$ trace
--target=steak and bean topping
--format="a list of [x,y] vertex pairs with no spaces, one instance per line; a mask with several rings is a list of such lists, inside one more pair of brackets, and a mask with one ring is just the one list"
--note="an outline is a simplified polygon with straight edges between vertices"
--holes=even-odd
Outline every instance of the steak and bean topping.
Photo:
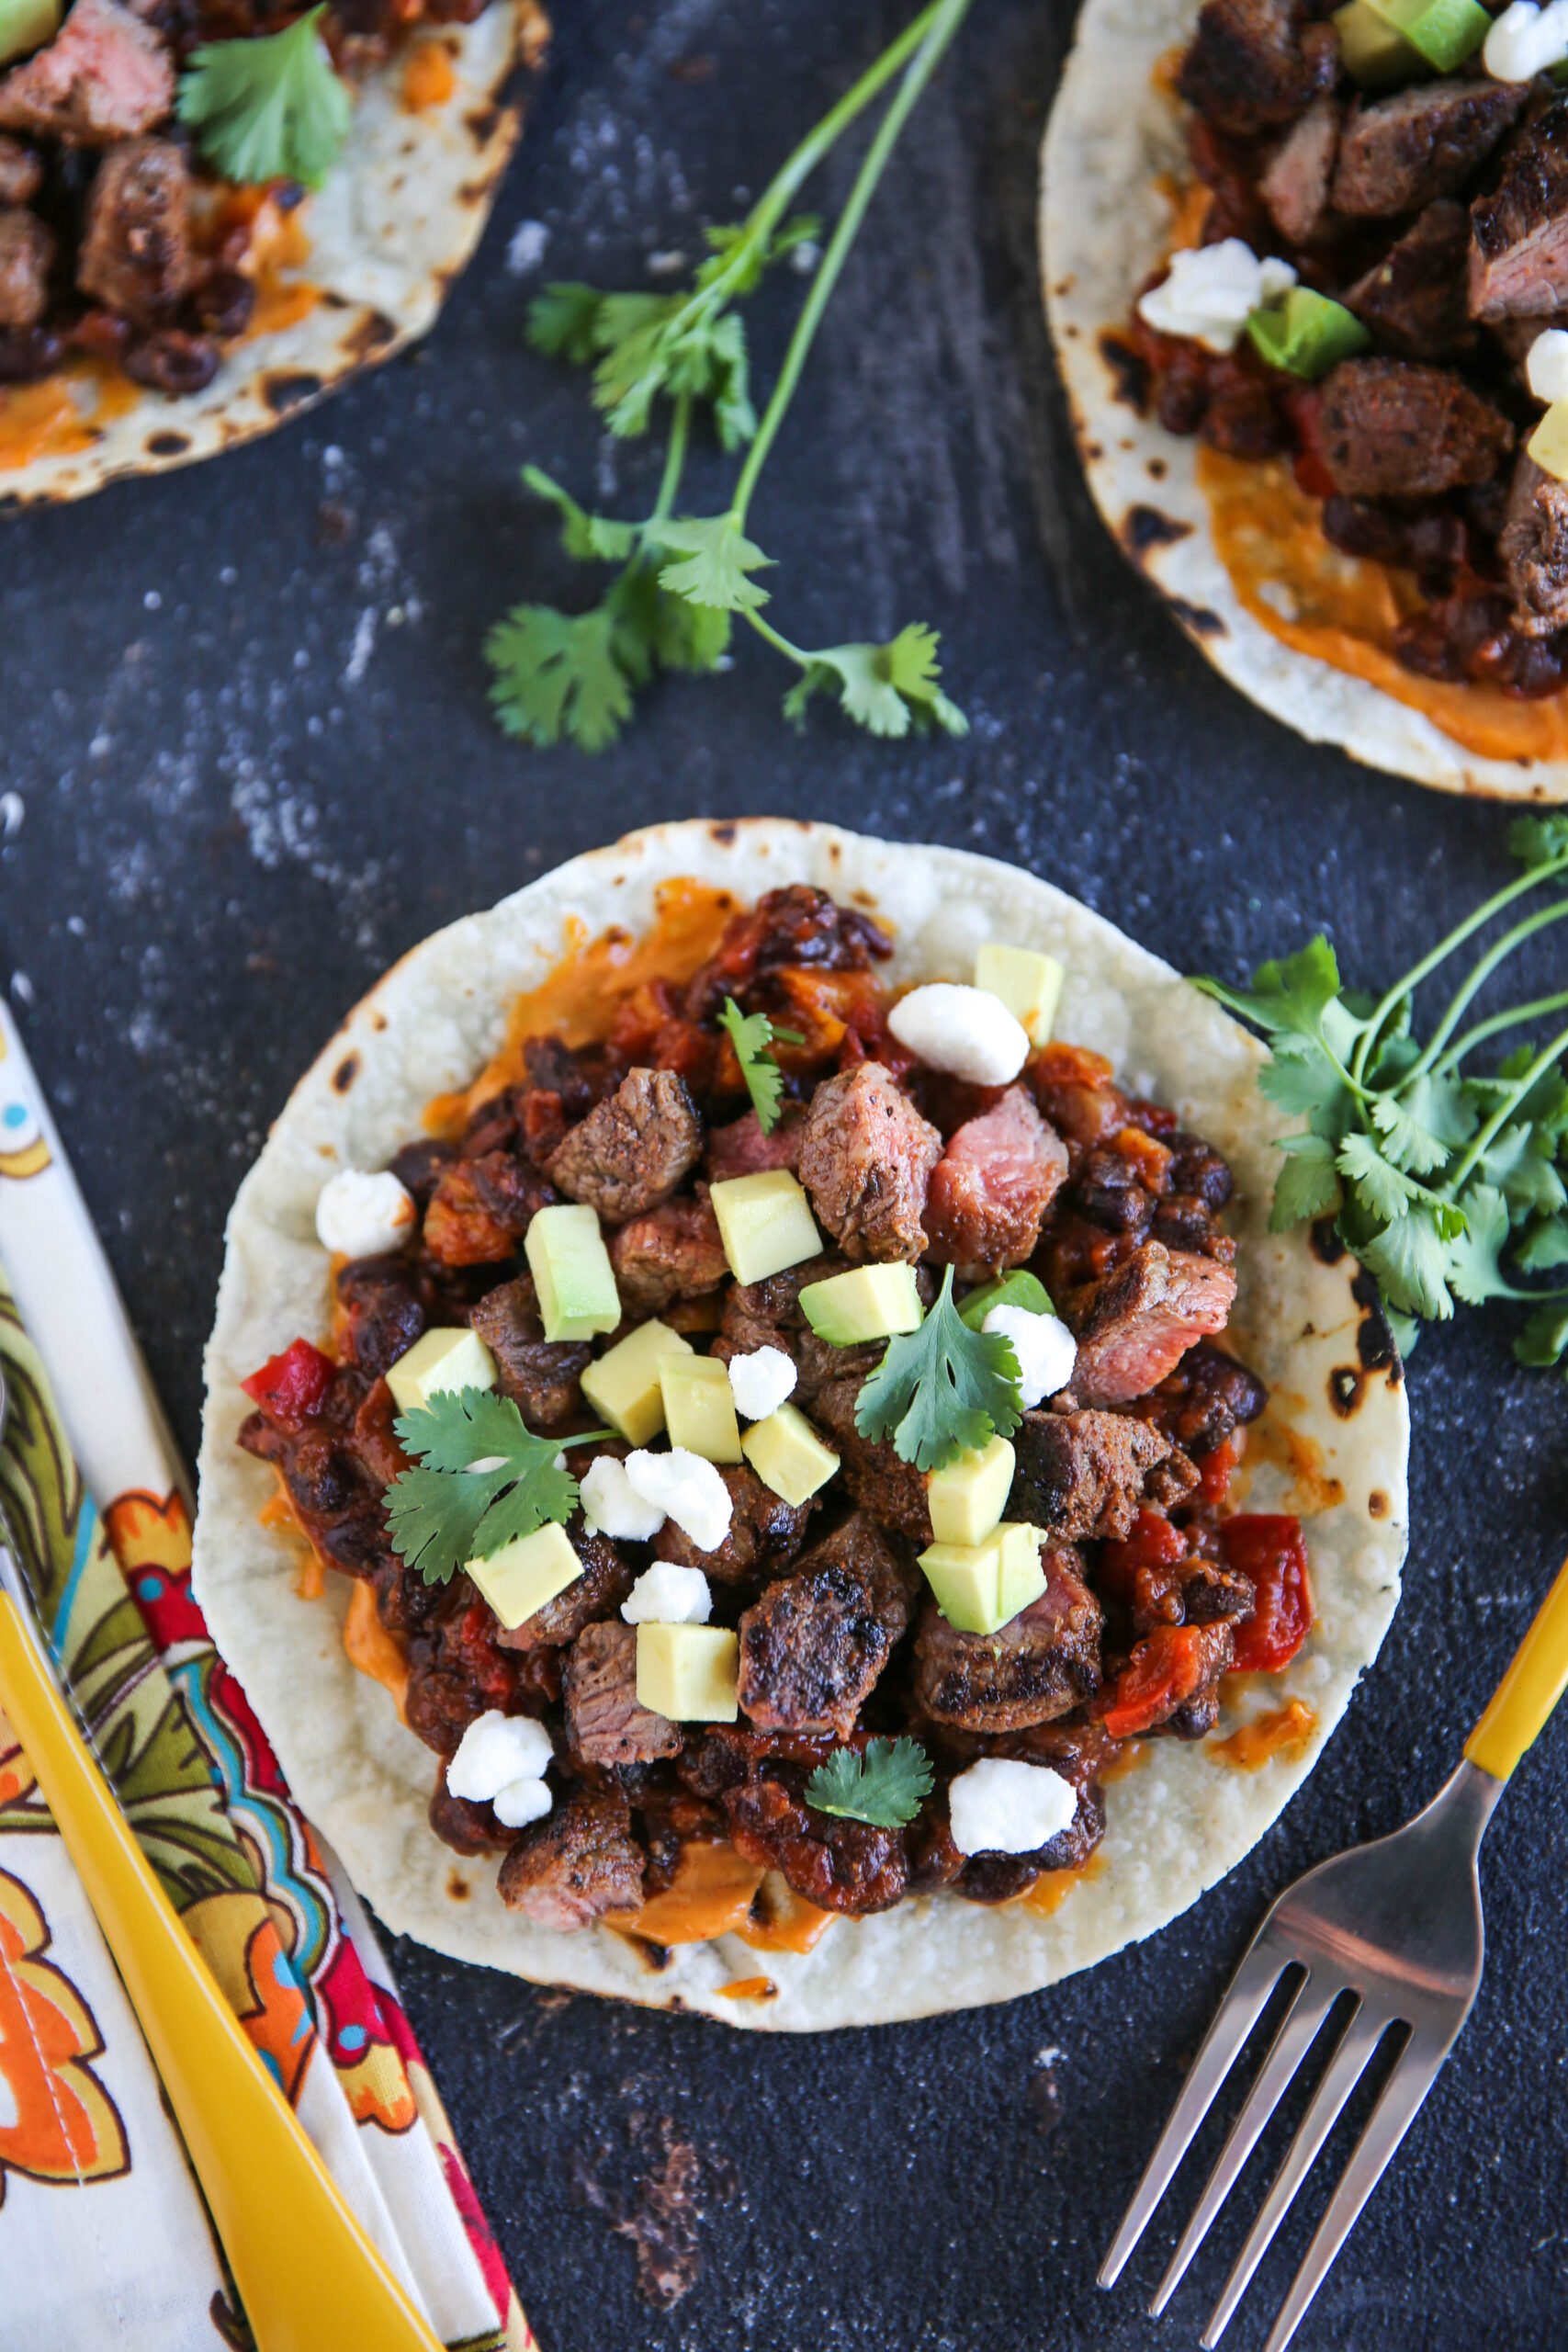
[[[458,1852],[502,1851],[501,1897],[534,1924],[565,1931],[603,1919],[630,1930],[702,1849],[723,1843],[799,1909],[866,1915],[934,1889],[998,1903],[1087,1860],[1105,1832],[1100,1781],[1125,1740],[1200,1737],[1214,1724],[1224,1672],[1285,1665],[1312,1622],[1298,1524],[1235,1513],[1226,1488],[1266,1391],[1223,1341],[1236,1287],[1225,1160],[1159,1104],[1127,1093],[1099,1054],[1058,1040],[1030,1044],[1005,1082],[983,1087],[944,1068],[940,1026],[919,1061],[890,1030],[886,938],[867,918],[795,886],[736,914],[694,978],[626,1001],[592,1046],[534,1036],[457,1133],[405,1146],[384,1174],[333,1177],[317,1213],[336,1248],[333,1351],[300,1339],[252,1377],[241,1444],[276,1470],[296,1522],[328,1566],[360,1584],[405,1668],[404,1719],[440,1759],[430,1822]],[[998,997],[962,988],[964,1052],[988,1021],[1028,1043]],[[953,1435],[954,1374],[981,1404]],[[1002,1785],[1034,1798],[1010,1821]]]

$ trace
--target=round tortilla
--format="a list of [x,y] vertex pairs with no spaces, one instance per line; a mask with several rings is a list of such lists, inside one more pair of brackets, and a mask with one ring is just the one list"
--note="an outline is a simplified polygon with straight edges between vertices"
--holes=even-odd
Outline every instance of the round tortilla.
[[[295,1091],[234,1203],[209,1351],[195,1556],[196,1589],[215,1640],[247,1690],[300,1803],[388,1926],[456,1956],[539,1981],[705,2011],[736,2026],[799,2030],[903,2018],[1010,1998],[1089,1965],[1172,1919],[1250,1850],[1311,1768],[1391,1622],[1406,1541],[1407,1404],[1400,1367],[1371,1286],[1348,1258],[1325,1264],[1303,1230],[1271,1237],[1266,1227],[1280,1120],[1256,1090],[1263,1050],[1238,1024],[1118,930],[1048,883],[1006,865],[952,849],[891,844],[821,825],[759,820],[656,826],[573,862],[417,945],[360,1003]],[[338,1637],[349,1581],[334,1575],[318,1601],[295,1597],[298,1550],[257,1517],[276,1488],[273,1473],[234,1442],[248,1406],[238,1382],[298,1334],[327,1337],[330,1266],[313,1231],[316,1196],[335,1167],[378,1168],[421,1127],[427,1102],[472,1080],[502,1039],[509,1003],[560,958],[566,925],[646,927],[659,883],[691,876],[752,900],[771,886],[806,880],[876,914],[895,933],[894,981],[967,976],[986,937],[1051,950],[1067,967],[1058,1033],[1107,1052],[1129,1084],[1159,1096],[1230,1158],[1239,1185],[1236,1345],[1275,1392],[1249,1451],[1248,1508],[1300,1510],[1305,1521],[1318,1622],[1285,1673],[1246,1683],[1221,1732],[1299,1699],[1315,1718],[1308,1742],[1249,1772],[1217,1759],[1210,1743],[1146,1742],[1137,1766],[1109,1785],[1104,1846],[1052,1916],[971,1904],[944,1892],[868,1919],[837,1921],[811,1953],[761,1952],[735,1938],[675,1949],[657,1970],[642,1947],[606,1928],[555,1935],[502,1906],[493,1860],[463,1860],[437,1840],[425,1820],[436,1759],[399,1721],[385,1690],[351,1668]],[[765,1973],[779,1988],[770,2000],[723,1998],[721,1987]]]
[[1475,754],[1376,685],[1284,644],[1245,609],[1213,541],[1209,503],[1196,479],[1196,438],[1170,434],[1121,397],[1121,379],[1100,337],[1124,334],[1140,288],[1170,249],[1173,209],[1163,188],[1190,178],[1184,132],[1186,110],[1156,70],[1190,39],[1199,0],[1085,0],[1043,142],[1040,230],[1046,308],[1081,458],[1096,503],[1122,551],[1164,596],[1179,623],[1213,666],[1237,689],[1310,741],[1336,743],[1359,762],[1444,790],[1550,802],[1568,798],[1568,761],[1505,760]]
[[[516,66],[536,64],[549,40],[549,24],[537,0],[493,0],[475,23],[423,28],[366,83],[358,93],[348,138],[323,187],[309,198],[304,216],[310,250],[298,275],[320,290],[320,299],[302,320],[230,346],[212,382],[199,392],[175,400],[150,389],[130,408],[90,426],[95,437],[85,449],[40,457],[0,476],[0,507],[77,500],[124,476],[151,474],[196,462],[266,434],[426,333],[476,246],[521,129],[522,107],[503,96]],[[437,42],[451,57],[453,92],[440,103],[413,112],[402,103],[403,74],[415,45]]]

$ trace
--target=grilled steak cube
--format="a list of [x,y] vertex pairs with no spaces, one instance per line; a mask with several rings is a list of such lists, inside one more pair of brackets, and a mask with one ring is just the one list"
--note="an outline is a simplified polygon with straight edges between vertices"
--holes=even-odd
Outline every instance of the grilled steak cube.
[[570,1521],[568,1532],[573,1547],[582,1562],[582,1572],[574,1581],[513,1629],[496,1629],[493,1637],[498,1646],[508,1651],[529,1651],[547,1646],[562,1646],[575,1641],[588,1624],[619,1607],[631,1590],[634,1574],[611,1539],[602,1534],[588,1534],[581,1514]]
[[574,1755],[588,1763],[608,1768],[649,1762],[679,1754],[684,1739],[681,1725],[640,1705],[637,1696],[637,1629],[615,1618],[588,1624],[574,1641],[565,1659],[562,1685],[569,1742]]
[[776,1573],[792,1560],[800,1549],[815,1503],[795,1507],[773,1492],[748,1464],[720,1466],[719,1474],[730,1494],[732,1508],[730,1526],[722,1544],[713,1551],[701,1551],[672,1520],[668,1520],[653,1540],[654,1555],[660,1559],[700,1569],[713,1581],[733,1585]]
[[517,1254],[536,1211],[556,1200],[558,1195],[530,1166],[505,1149],[496,1149],[474,1158],[462,1158],[446,1165],[440,1175],[423,1221],[423,1238],[426,1252],[443,1265],[457,1267],[502,1261]]
[[1568,484],[1541,469],[1525,451],[1518,458],[1499,549],[1515,602],[1514,624],[1525,636],[1548,636],[1568,626]]
[[499,1875],[498,1889],[503,1903],[541,1927],[567,1932],[587,1926],[609,1913],[635,1911],[641,1902],[645,1856],[632,1835],[627,1800],[618,1792],[573,1794],[541,1822],[530,1826],[512,1846]]
[[1332,36],[1324,41],[1321,28],[1309,28],[1303,0],[1204,0],[1192,41],[1184,58],[1178,85],[1180,96],[1219,129],[1247,137],[1293,120],[1336,76],[1337,46]]
[[754,1108],[730,1124],[710,1129],[707,1139],[705,1164],[709,1182],[728,1181],[748,1174],[781,1169],[796,1171],[805,1128],[805,1114],[795,1106],[785,1105],[772,1134],[763,1135]]
[[897,1531],[919,1546],[930,1543],[933,1536],[924,1473],[899,1458],[890,1441],[865,1439],[856,1427],[855,1409],[866,1373],[859,1372],[829,1381],[812,1398],[812,1413],[840,1457],[840,1474],[857,1505],[883,1525]]
[[0,79],[0,128],[58,139],[68,145],[107,146],[150,130],[171,113],[175,90],[173,62],[160,37],[117,0],[75,0],[54,40]]
[[606,1238],[623,1311],[628,1321],[639,1321],[659,1314],[676,1299],[694,1297],[714,1291],[728,1278],[728,1265],[706,1186],[699,1183],[694,1197],[674,1199],[614,1229]]
[[942,1151],[942,1138],[880,1063],[865,1062],[819,1084],[810,1102],[799,1154],[798,1171],[820,1220],[850,1260],[894,1261],[917,1259],[927,1246],[923,1222],[929,1182]]
[[957,1128],[931,1177],[925,1209],[931,1256],[940,1263],[952,1262],[976,1280],[1025,1262],[1034,1252],[1044,1214],[1067,1176],[1066,1146],[1043,1118],[1024,1088],[1014,1085],[991,1108]]
[[183,151],[166,139],[144,138],[127,141],[109,150],[99,165],[89,196],[85,232],[77,267],[77,286],[109,309],[140,323],[151,323],[172,310],[190,287],[193,272],[187,217],[190,175]]
[[55,252],[54,235],[36,215],[20,206],[0,208],[0,328],[27,328],[38,324],[49,304],[49,277]]
[[351,1261],[340,1270],[336,1280],[339,1346],[341,1356],[374,1379],[383,1374],[423,1333],[429,1319],[426,1286],[410,1258],[398,1253]]
[[470,1310],[470,1326],[496,1358],[502,1393],[515,1402],[526,1423],[533,1430],[547,1432],[570,1422],[582,1409],[581,1376],[592,1356],[588,1344],[546,1341],[534,1279],[525,1274],[487,1293]]
[[916,1641],[915,1696],[921,1709],[935,1721],[982,1733],[1011,1732],[1050,1721],[1085,1702],[1100,1685],[1100,1605],[1081,1579],[1079,1556],[1070,1546],[1052,1544],[1041,1554],[1047,1589],[1028,1609],[994,1634],[959,1633],[929,1602],[922,1615]]
[[857,1577],[869,1590],[879,1617],[896,1644],[908,1629],[921,1586],[918,1571],[894,1545],[872,1516],[858,1510],[817,1541],[798,1563],[799,1573],[811,1573],[827,1566],[838,1567]]
[[1341,110],[1333,94],[1325,92],[1316,98],[1286,135],[1258,181],[1259,192],[1278,230],[1290,243],[1300,245],[1310,243],[1324,222],[1341,130]]
[[1268,1393],[1255,1374],[1207,1339],[1200,1339],[1141,1407],[1141,1413],[1168,1433],[1187,1454],[1202,1457],[1222,1443],[1238,1425],[1248,1423],[1262,1414]]
[[1389,359],[1358,358],[1342,361],[1324,380],[1320,418],[1323,456],[1337,489],[1350,496],[1412,499],[1487,481],[1498,471],[1514,446],[1514,429],[1506,416],[1453,373],[1440,368]]
[[[863,1379],[886,1352],[883,1341],[840,1348],[812,1333],[798,1303],[801,1289],[848,1270],[845,1259],[828,1253],[751,1285],[736,1285],[725,1296],[720,1337],[712,1351],[723,1358],[766,1345],[777,1347],[796,1363],[798,1383],[792,1401],[802,1408],[812,1407],[828,1385]],[[924,1306],[935,1296],[935,1283],[927,1269],[919,1268],[915,1275]]]
[[1224,1327],[1237,1289],[1234,1274],[1210,1258],[1171,1250],[1151,1240],[1114,1271],[1069,1295],[1063,1310],[1079,1345],[1070,1387],[1081,1404],[1112,1405],[1144,1396],[1166,1378],[1194,1341]]
[[798,1769],[788,1774],[763,1770],[726,1791],[723,1801],[736,1850],[749,1860],[779,1870],[794,1891],[817,1907],[852,1916],[866,1916],[893,1907],[903,1897],[910,1880],[906,1834],[826,1815],[807,1806],[796,1784],[803,1784],[807,1774]]
[[1331,191],[1334,209],[1350,216],[1392,218],[1414,211],[1459,189],[1517,120],[1528,94],[1528,86],[1477,79],[1450,79],[1408,87],[1373,104],[1359,101],[1352,108],[1341,136]]
[[635,1069],[566,1137],[548,1163],[551,1181],[569,1198],[592,1207],[606,1223],[620,1225],[664,1204],[701,1159],[704,1127],[683,1080],[672,1070]]
[[37,195],[43,182],[43,167],[38,154],[17,141],[0,133],[0,206],[26,205]]
[[445,1765],[439,1770],[427,1812],[428,1822],[437,1837],[457,1853],[469,1857],[507,1848],[516,1833],[499,1825],[490,1805],[457,1797],[447,1789]]
[[717,1015],[727,993],[750,1011],[760,983],[784,967],[807,967],[833,971],[862,971],[892,955],[892,942],[875,922],[859,910],[840,907],[825,892],[808,884],[793,884],[764,893],[750,910],[739,912],[730,922],[716,953],[688,984],[682,1006],[686,1019],[697,1023]]
[[773,1582],[739,1620],[739,1708],[761,1730],[848,1735],[888,1659],[894,1642],[876,1611],[874,1594],[859,1576],[842,1566],[826,1566]]
[[1470,232],[1469,214],[1462,204],[1444,198],[1428,206],[1382,258],[1343,295],[1345,305],[1371,329],[1379,342],[1402,357],[1427,361],[1441,360],[1474,343],[1466,299],[1465,277]]
[[1087,1409],[1062,1415],[1036,1410],[1027,1412],[1013,1438],[1017,1464],[1006,1517],[1047,1529],[1070,1541],[1122,1537],[1129,1532],[1151,1475],[1173,1456],[1171,1441],[1147,1423],[1123,1415]]
[[1490,321],[1509,317],[1544,317],[1568,304],[1568,96],[1556,98],[1509,144],[1497,190],[1472,204],[1468,302],[1473,318]]

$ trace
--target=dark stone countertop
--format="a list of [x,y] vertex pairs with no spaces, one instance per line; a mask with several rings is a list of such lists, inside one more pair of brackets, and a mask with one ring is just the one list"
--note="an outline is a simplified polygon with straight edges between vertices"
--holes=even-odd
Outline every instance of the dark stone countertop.
[[[545,519],[516,480],[528,458],[637,512],[653,460],[597,438],[578,382],[524,348],[527,265],[637,288],[655,253],[695,253],[700,224],[728,218],[907,12],[900,5],[562,0],[555,62],[481,252],[429,344],[311,416],[221,462],[0,526],[6,709],[0,784],[25,809],[0,850],[0,964],[180,1435],[195,1449],[200,1371],[229,1197],[293,1080],[374,976],[432,927],[637,822],[685,813],[824,814],[876,832],[977,846],[1046,872],[1181,966],[1236,975],[1326,924],[1349,974],[1381,985],[1507,871],[1502,814],[1370,775],[1280,730],[1215,680],[1122,564],[1091,511],[1066,439],[1040,313],[1033,217],[1037,148],[1071,13],[1044,0],[989,0],[917,117],[850,267],[754,511],[781,621],[800,642],[884,633],[915,616],[943,629],[950,686],[975,721],[967,741],[875,745],[822,715],[798,738],[777,717],[783,670],[749,641],[728,676],[660,687],[622,744],[594,762],[508,745],[488,718],[479,639],[507,602],[568,586]],[[1306,1791],[1235,1876],[1170,1929],[1082,1978],[1013,2006],[880,2031],[788,2041],[547,1995],[400,1946],[408,2000],[546,2352],[651,2346],[1122,2352],[1191,2341],[1239,2233],[1227,2224],[1163,2332],[1142,2318],[1134,2282],[1103,2298],[1093,2272],[1239,1947],[1271,1894],[1312,1859],[1396,1824],[1436,1788],[1559,1558],[1568,1521],[1564,1389],[1512,1363],[1505,1317],[1470,1317],[1425,1340],[1412,1365],[1414,1535],[1404,1602],[1377,1668]],[[1427,2109],[1300,2339],[1335,2352],[1542,2352],[1563,2342],[1567,2144],[1562,1901],[1568,1744],[1558,1725],[1521,1771],[1484,1858],[1490,1961],[1474,2018]],[[632,2252],[576,2188],[585,2168],[620,2196],[658,2155],[664,2124],[734,2173],[703,2225],[706,2273],[668,2316],[636,2296]],[[764,381],[801,288],[787,273],[753,305]],[[1237,2346],[1262,2343],[1261,2307],[1235,2327]],[[1152,2245],[1134,2267],[1145,2294],[1160,2267]]]

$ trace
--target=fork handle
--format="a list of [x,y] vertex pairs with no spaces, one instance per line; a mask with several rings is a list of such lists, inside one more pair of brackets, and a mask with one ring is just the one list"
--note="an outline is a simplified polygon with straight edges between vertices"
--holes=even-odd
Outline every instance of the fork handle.
[[1568,1563],[1566,1559],[1463,1750],[1467,1759],[1499,1781],[1506,1781],[1540,1733],[1568,1686]]

